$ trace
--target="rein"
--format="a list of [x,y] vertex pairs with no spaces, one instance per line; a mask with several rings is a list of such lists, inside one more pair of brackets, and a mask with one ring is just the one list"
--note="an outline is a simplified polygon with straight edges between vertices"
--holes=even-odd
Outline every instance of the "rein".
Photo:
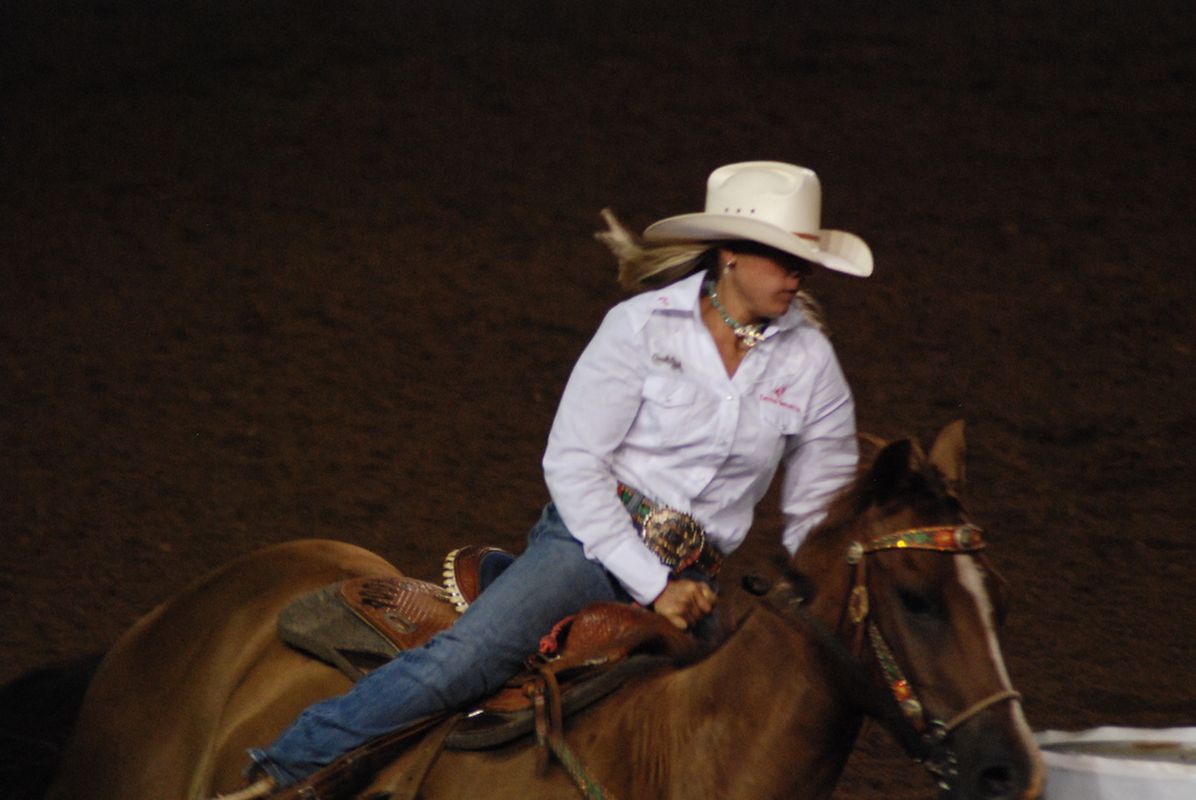
[[[802,598],[786,583],[769,592],[769,604],[783,614],[801,622],[836,663],[839,679],[846,682],[851,693],[866,700],[861,709],[881,722],[910,755],[934,776],[942,789],[948,790],[956,773],[956,759],[948,743],[951,733],[982,712],[1004,701],[1021,701],[1021,694],[1014,690],[1004,690],[985,697],[946,720],[930,718],[877,625],[870,619],[871,605],[866,583],[866,560],[868,555],[891,550],[921,550],[949,554],[979,554],[985,547],[981,529],[970,524],[907,529],[880,536],[865,543],[854,541],[847,547],[846,562],[854,568],[855,578],[843,613],[856,626],[853,640],[857,643],[853,652],[824,624],[807,611]],[[861,637],[865,635],[885,680],[887,692],[880,691],[868,677],[863,665],[854,653],[862,649]]]

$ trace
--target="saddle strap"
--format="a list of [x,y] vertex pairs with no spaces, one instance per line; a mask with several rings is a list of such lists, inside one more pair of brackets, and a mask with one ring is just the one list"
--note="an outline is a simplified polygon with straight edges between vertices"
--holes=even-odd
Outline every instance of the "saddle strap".
[[432,768],[445,748],[447,739],[462,717],[459,713],[446,718],[428,732],[414,747],[416,751],[411,758],[402,757],[383,768],[360,796],[367,798],[377,797],[389,800],[416,800]]
[[548,770],[549,752],[558,760],[572,779],[582,798],[586,800],[617,800],[615,796],[598,781],[589,775],[580,759],[568,744],[564,736],[561,691],[553,669],[550,663],[538,669],[538,679],[529,684],[528,691],[532,698],[535,715],[535,728],[537,747],[537,774],[542,775]]

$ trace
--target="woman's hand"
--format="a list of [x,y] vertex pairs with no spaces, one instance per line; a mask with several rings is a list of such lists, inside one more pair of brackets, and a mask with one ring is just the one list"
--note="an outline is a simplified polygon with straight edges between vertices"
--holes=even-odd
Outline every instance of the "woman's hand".
[[668,581],[665,588],[652,604],[651,609],[664,617],[677,627],[684,630],[709,614],[714,608],[717,598],[714,592],[705,582],[680,579]]

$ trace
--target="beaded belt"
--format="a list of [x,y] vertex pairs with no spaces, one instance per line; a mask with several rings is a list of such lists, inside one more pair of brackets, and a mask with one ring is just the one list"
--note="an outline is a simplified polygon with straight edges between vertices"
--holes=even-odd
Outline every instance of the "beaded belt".
[[675,575],[692,566],[710,577],[716,576],[722,564],[722,554],[708,541],[703,526],[688,514],[653,501],[635,489],[619,483],[617,487],[618,496],[627,509],[637,530],[647,546]]

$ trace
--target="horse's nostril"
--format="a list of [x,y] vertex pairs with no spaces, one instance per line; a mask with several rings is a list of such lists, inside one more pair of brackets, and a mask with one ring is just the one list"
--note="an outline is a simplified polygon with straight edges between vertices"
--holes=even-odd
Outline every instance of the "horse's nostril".
[[987,767],[981,771],[978,782],[979,796],[988,800],[1008,800],[1014,796],[1014,770],[1010,764],[998,764]]

